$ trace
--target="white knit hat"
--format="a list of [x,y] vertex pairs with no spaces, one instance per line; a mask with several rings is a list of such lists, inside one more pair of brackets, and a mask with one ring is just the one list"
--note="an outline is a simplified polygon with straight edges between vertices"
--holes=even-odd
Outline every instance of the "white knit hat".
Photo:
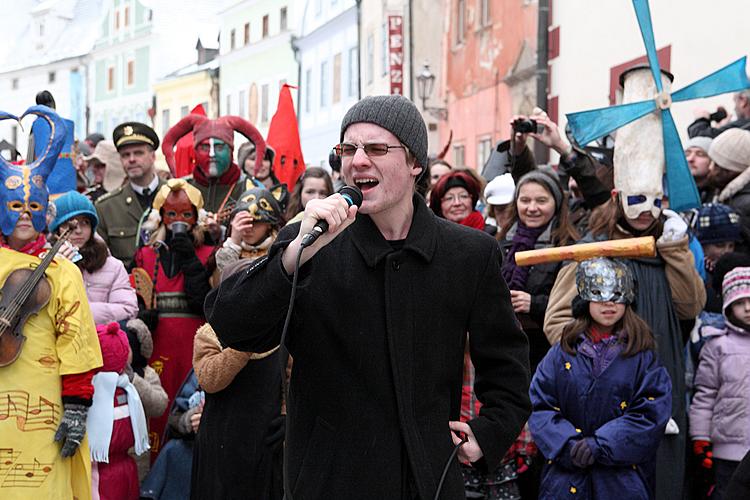
[[485,188],[484,195],[488,204],[493,205],[504,205],[512,202],[514,197],[515,185],[512,175],[509,172],[501,175],[496,176],[493,180],[489,182]]
[[708,152],[711,159],[720,167],[735,172],[743,172],[750,164],[750,131],[737,128],[730,128],[714,138]]

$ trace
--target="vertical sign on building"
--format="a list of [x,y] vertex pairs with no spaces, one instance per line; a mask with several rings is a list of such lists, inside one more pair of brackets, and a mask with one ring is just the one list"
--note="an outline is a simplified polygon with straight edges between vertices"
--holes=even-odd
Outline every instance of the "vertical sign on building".
[[388,42],[389,56],[390,78],[390,94],[403,95],[403,27],[402,16],[388,16]]

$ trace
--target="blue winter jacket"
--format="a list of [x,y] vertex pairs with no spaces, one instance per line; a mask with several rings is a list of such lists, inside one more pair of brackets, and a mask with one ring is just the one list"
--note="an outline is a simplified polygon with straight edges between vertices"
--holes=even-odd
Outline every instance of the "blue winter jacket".
[[[546,459],[539,499],[644,499],[653,498],[655,455],[671,413],[671,383],[668,374],[653,351],[645,351],[629,357],[621,356],[623,345],[614,337],[595,344],[582,335],[577,348],[578,355],[571,355],[562,350],[559,343],[552,347],[538,367],[531,384],[530,393],[533,409],[529,424],[533,438]],[[589,442],[596,460],[593,466],[583,469],[574,466],[570,459],[570,449],[575,442],[585,437],[593,437]]]

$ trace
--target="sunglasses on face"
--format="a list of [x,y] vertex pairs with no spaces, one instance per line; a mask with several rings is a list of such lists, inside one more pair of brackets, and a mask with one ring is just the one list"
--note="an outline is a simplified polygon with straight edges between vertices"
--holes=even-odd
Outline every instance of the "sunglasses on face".
[[342,143],[335,146],[334,147],[335,154],[341,157],[353,157],[356,153],[357,149],[363,149],[366,155],[370,157],[384,156],[388,153],[390,149],[405,149],[405,146],[401,145],[388,145],[384,143],[369,143],[361,146],[350,143]]

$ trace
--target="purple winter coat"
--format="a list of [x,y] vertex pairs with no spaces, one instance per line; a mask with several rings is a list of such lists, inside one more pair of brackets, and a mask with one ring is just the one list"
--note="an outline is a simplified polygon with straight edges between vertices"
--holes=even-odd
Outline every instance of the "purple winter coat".
[[92,273],[82,270],[82,274],[88,300],[93,314],[94,320],[97,325],[134,318],[138,312],[138,308],[136,294],[130,283],[128,275],[122,262],[112,256],[108,256],[103,267]]
[[704,335],[710,335],[700,353],[698,368],[695,379],[696,392],[689,411],[691,440],[704,440],[712,442],[714,457],[725,460],[740,461],[750,449],[750,332],[739,328],[727,321],[724,331],[713,328],[706,328]]

